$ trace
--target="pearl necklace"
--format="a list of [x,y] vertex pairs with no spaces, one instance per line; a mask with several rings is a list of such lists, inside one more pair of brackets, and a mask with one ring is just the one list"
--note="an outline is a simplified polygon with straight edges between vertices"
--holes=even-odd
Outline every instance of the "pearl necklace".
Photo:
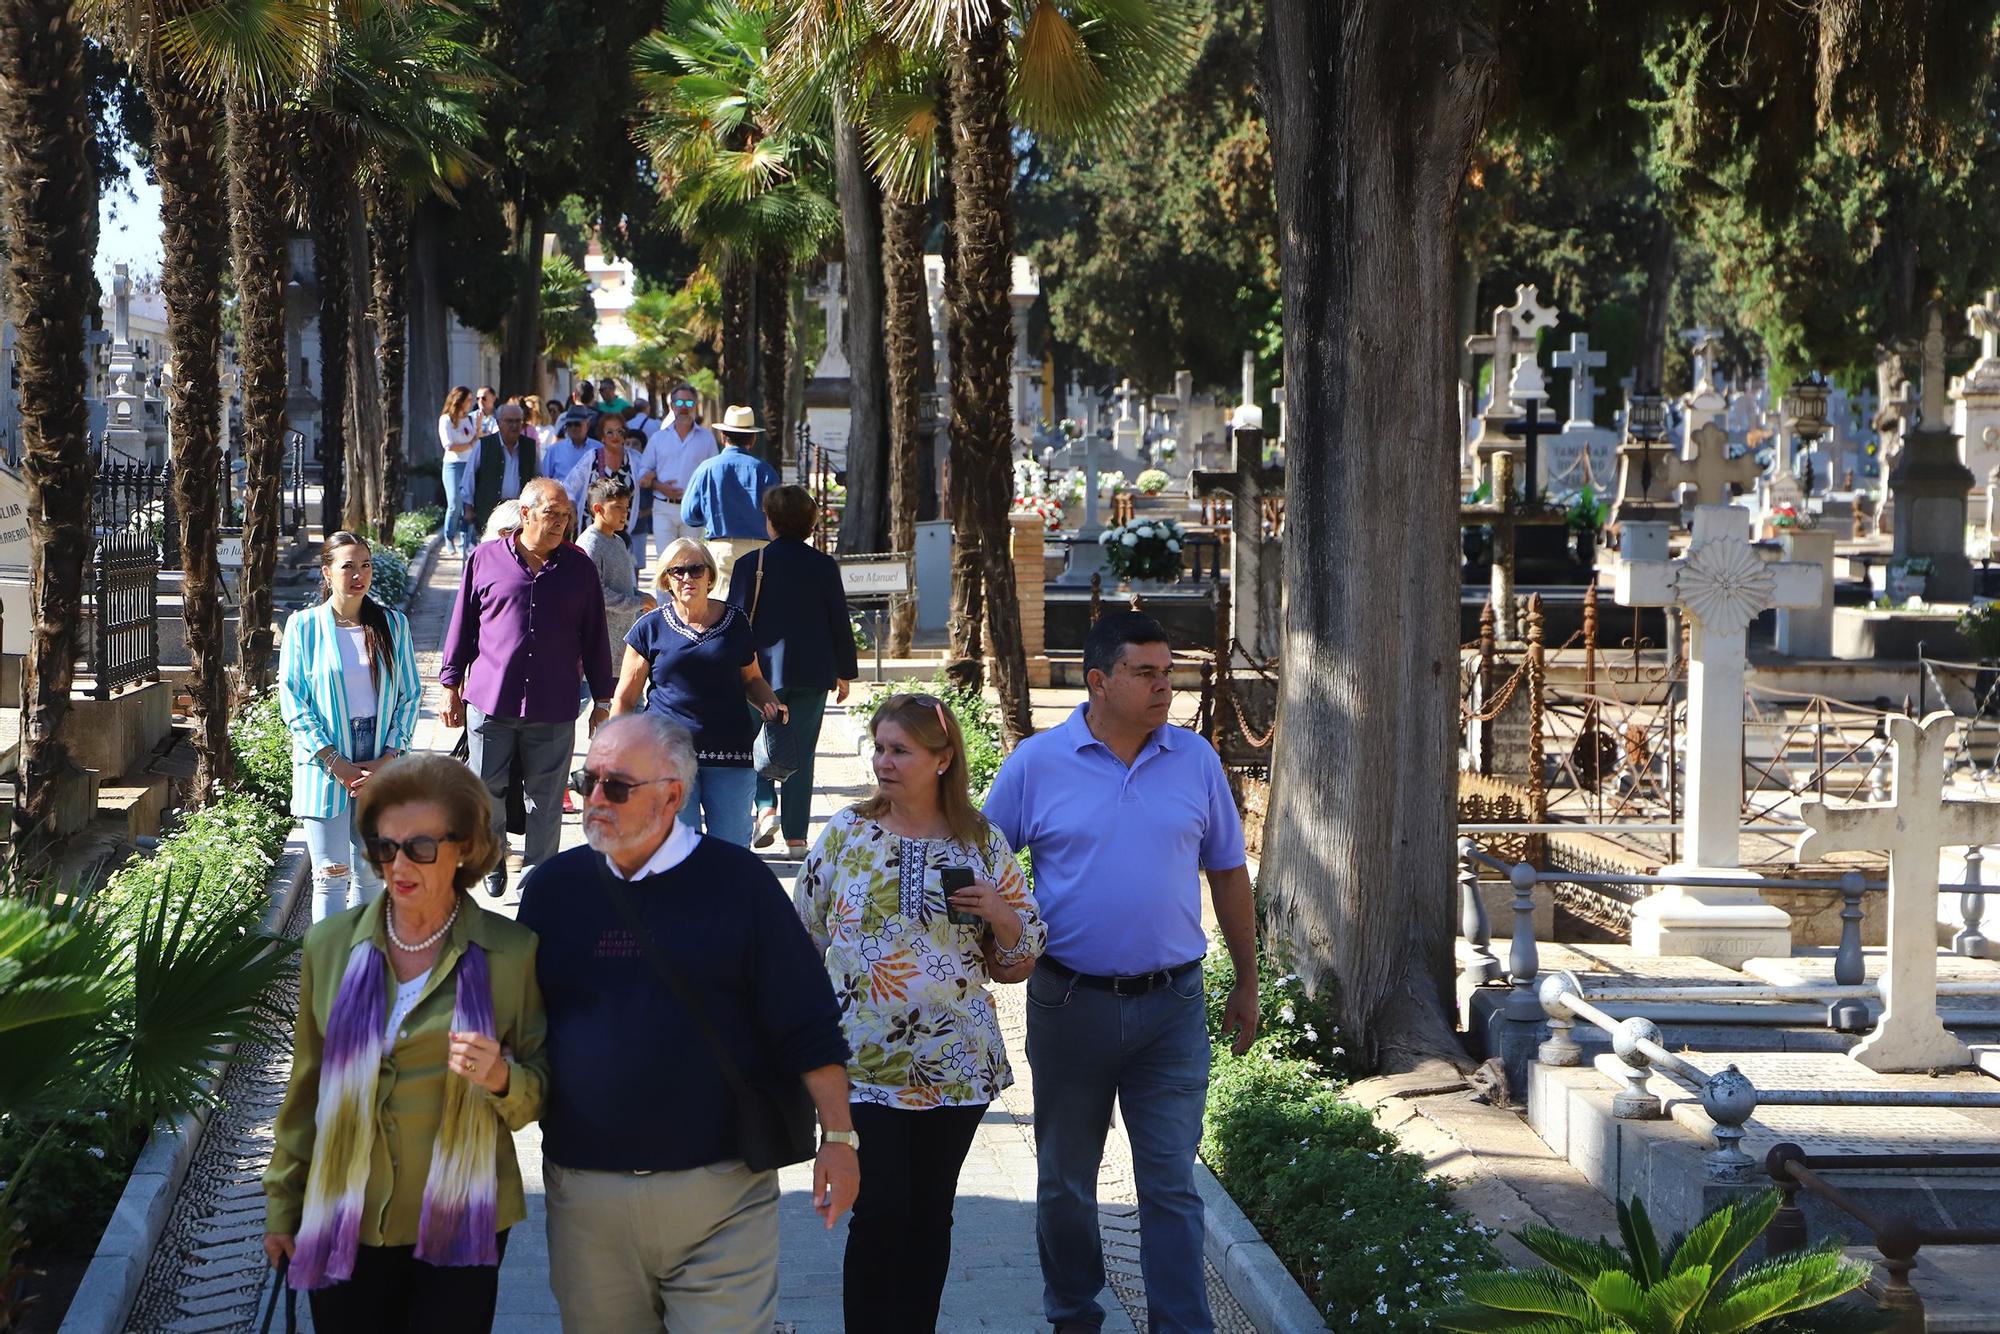
[[406,943],[398,935],[395,927],[393,910],[385,906],[385,924],[389,940],[395,948],[411,954],[421,953],[438,943],[448,933],[459,914],[459,904],[455,902],[452,911],[443,925],[430,936],[416,943]]

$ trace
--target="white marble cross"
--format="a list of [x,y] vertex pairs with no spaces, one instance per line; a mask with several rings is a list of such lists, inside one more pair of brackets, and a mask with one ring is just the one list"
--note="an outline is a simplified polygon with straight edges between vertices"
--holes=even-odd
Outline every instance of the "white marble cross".
[[1694,327],[1680,331],[1680,337],[1690,344],[1690,351],[1693,364],[1693,388],[1698,392],[1705,383],[1712,387],[1713,355],[1721,331],[1710,328],[1703,323],[1699,323]]
[[1942,303],[1932,302],[1929,309],[1927,330],[1921,344],[1921,371],[1922,379],[1919,411],[1921,428],[1927,431],[1942,431],[1948,429],[1946,402],[1947,381]]
[[130,348],[130,315],[132,284],[129,274],[129,266],[123,263],[114,265],[113,285],[114,306],[113,329],[114,348]]
[[1956,719],[1949,711],[1937,711],[1920,722],[1900,715],[1888,718],[1889,737],[1893,745],[1893,800],[1890,804],[1833,808],[1818,800],[1803,805],[1800,816],[1810,828],[1799,840],[1797,855],[1802,863],[1838,851],[1887,849],[1889,853],[1888,906],[1888,956],[1880,984],[1885,1008],[1876,1027],[1849,1055],[1877,1071],[1909,1071],[1966,1065],[1971,1059],[1967,1048],[1943,1027],[1937,1008],[1937,909],[1940,848],[2000,842],[2000,803],[1944,800],[1943,783],[1945,753]]
[[1118,404],[1118,412],[1117,423],[1122,424],[1134,422],[1133,405],[1140,395],[1133,389],[1130,378],[1122,379],[1120,386],[1112,395]]
[[1505,401],[1504,379],[1515,363],[1515,343],[1520,340],[1532,341],[1540,330],[1553,327],[1558,319],[1558,312],[1540,302],[1536,284],[1517,285],[1515,302],[1509,306],[1496,307],[1492,312],[1491,333],[1467,338],[1467,348],[1473,355],[1491,357],[1494,366],[1492,400],[1496,405]]
[[1568,369],[1571,374],[1569,393],[1569,420],[1564,429],[1575,430],[1594,425],[1594,403],[1600,391],[1595,386],[1593,370],[1607,365],[1608,356],[1603,350],[1591,350],[1587,333],[1577,333],[1571,337],[1569,350],[1556,352],[1551,360],[1558,369]]
[[1981,336],[1981,362],[1992,362],[2000,358],[2000,290],[1989,289],[1985,292],[1982,303],[1970,306],[1965,310],[1969,329]]
[[1710,421],[1698,428],[1690,438],[1696,454],[1679,469],[1679,480],[1693,485],[1697,506],[1727,505],[1730,499],[1726,486],[1733,482],[1748,488],[1763,472],[1754,457],[1746,454],[1733,459],[1727,456],[1728,434],[1719,424]]
[[1742,791],[1746,632],[1752,620],[1767,608],[1818,605],[1821,571],[1813,565],[1766,561],[1749,542],[1749,513],[1736,505],[1704,505],[1696,509],[1692,543],[1680,560],[1621,562],[1617,569],[1616,600],[1626,606],[1680,606],[1692,629],[1688,675],[1688,770],[1686,810],[1688,862],[1698,867],[1733,868],[1740,865],[1738,845]]

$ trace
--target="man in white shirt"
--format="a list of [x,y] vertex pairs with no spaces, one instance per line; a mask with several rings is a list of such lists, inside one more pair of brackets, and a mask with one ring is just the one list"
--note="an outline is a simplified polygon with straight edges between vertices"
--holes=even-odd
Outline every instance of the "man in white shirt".
[[638,486],[653,495],[653,537],[660,550],[681,536],[705,539],[705,534],[686,526],[681,519],[681,503],[686,485],[697,465],[720,451],[719,443],[710,429],[694,419],[699,400],[694,388],[683,383],[674,387],[668,397],[672,417],[652,435],[640,463]]
[[662,427],[662,421],[650,415],[650,401],[643,394],[634,398],[632,414],[626,420],[627,429],[635,436],[639,445],[649,444],[652,438]]
[[495,390],[490,386],[480,386],[476,392],[475,438],[481,438],[498,433]]

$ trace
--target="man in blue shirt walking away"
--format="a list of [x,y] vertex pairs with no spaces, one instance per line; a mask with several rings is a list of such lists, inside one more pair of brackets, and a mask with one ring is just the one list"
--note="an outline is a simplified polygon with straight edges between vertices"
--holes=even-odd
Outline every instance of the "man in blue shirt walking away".
[[1237,1054],[1247,1050],[1258,1026],[1254,907],[1240,821],[1217,754],[1200,736],[1169,723],[1171,652],[1160,623],[1139,612],[1110,612],[1092,626],[1083,649],[1088,699],[1063,723],[1023,742],[1002,765],[983,811],[1012,847],[1032,852],[1037,903],[1049,931],[1045,952],[1027,984],[1027,1052],[1033,1074],[1038,1171],[1037,1229],[1046,1316],[1060,1334],[1099,1330],[1106,1316],[1097,1299],[1105,1285],[1095,1187],[1115,1097],[1130,1137],[1139,1210],[1141,1259],[1151,1330],[1164,1334],[1213,1330],[1203,1266],[1204,1216],[1193,1173],[1211,1062],[1201,964],[1207,948],[1200,903],[1202,874],[1237,975],[1222,1018]]
[[712,429],[722,446],[720,452],[700,463],[689,477],[681,507],[681,521],[690,528],[705,530],[718,567],[717,589],[727,588],[736,559],[767,544],[769,535],[760,503],[765,492],[779,484],[778,475],[769,463],[748,452],[763,432],[751,407],[731,405]]

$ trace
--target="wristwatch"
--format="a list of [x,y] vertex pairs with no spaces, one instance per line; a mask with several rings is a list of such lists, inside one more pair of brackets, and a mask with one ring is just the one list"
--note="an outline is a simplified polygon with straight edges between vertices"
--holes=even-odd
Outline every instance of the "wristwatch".
[[851,1130],[844,1131],[832,1130],[824,1130],[822,1134],[822,1144],[829,1143],[836,1143],[843,1144],[858,1152],[860,1144],[858,1132]]

